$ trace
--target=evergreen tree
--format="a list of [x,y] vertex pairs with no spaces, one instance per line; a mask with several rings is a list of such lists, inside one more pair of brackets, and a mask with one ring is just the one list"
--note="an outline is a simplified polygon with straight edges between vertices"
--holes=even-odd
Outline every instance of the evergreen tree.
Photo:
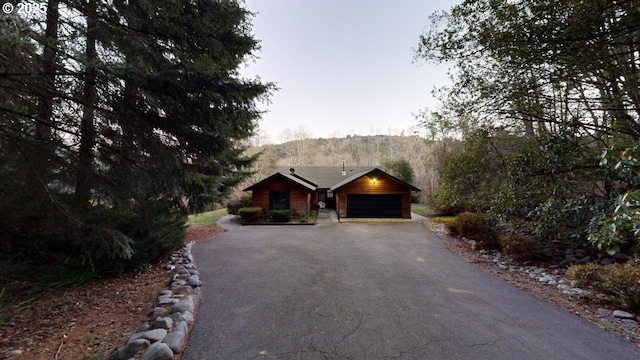
[[[31,24],[14,15],[3,18],[0,31],[10,42],[0,45],[0,55],[12,66],[0,69],[0,91],[4,96],[0,108],[0,195],[0,213],[7,216],[0,220],[2,241],[38,249],[35,254],[59,254],[61,260],[96,265],[115,259],[109,266],[123,268],[149,261],[180,246],[183,239],[186,214],[223,201],[233,186],[246,177],[255,157],[245,157],[242,142],[252,136],[260,115],[255,102],[267,98],[274,87],[270,84],[240,77],[238,67],[255,56],[260,44],[251,35],[251,14],[237,1],[206,0],[187,2],[165,0],[129,2],[72,1],[61,3],[49,0],[46,14],[30,19]],[[26,189],[42,189],[37,197],[27,195]]]
[[395,160],[390,159],[383,162],[384,167],[390,174],[407,183],[413,183],[415,176],[414,170],[409,162],[406,159],[403,158]]

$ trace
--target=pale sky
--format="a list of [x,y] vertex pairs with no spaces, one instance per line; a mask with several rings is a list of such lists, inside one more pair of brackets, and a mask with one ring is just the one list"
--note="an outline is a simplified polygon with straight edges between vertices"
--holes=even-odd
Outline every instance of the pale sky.
[[406,134],[418,123],[413,114],[426,107],[434,109],[438,102],[430,95],[433,88],[449,84],[446,65],[432,65],[421,61],[414,63],[414,49],[418,46],[419,36],[429,28],[429,15],[436,10],[445,10],[462,0],[246,0],[247,9],[256,14],[253,20],[253,35],[262,42],[258,61],[241,71],[243,75],[249,77],[259,76],[263,81],[274,81],[280,89],[271,98],[272,103],[260,106],[267,111],[260,123],[261,132],[272,142],[281,142],[284,129],[305,129],[314,137],[342,137],[347,135]]

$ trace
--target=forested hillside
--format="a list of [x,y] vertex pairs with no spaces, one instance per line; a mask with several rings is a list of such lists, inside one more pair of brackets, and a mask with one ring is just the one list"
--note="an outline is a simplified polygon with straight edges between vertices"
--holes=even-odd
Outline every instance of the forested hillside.
[[[276,166],[341,166],[343,159],[347,167],[354,166],[380,165],[387,171],[394,174],[394,167],[399,162],[405,162],[409,164],[414,174],[412,183],[423,191],[419,196],[424,202],[430,196],[437,182],[437,175],[436,166],[438,156],[444,153],[452,141],[430,141],[418,136],[389,136],[385,135],[365,136],[352,135],[342,138],[303,138],[286,142],[281,144],[272,144],[250,147],[250,154],[261,153],[254,166],[255,173],[245,182],[240,187],[256,182],[270,174]],[[238,192],[235,196],[240,196],[242,192]]]

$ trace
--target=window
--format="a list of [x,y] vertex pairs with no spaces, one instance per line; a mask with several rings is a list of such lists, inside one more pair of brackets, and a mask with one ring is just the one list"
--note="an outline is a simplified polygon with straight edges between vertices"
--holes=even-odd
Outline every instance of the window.
[[289,204],[290,198],[289,190],[270,190],[270,210],[284,210],[289,209]]

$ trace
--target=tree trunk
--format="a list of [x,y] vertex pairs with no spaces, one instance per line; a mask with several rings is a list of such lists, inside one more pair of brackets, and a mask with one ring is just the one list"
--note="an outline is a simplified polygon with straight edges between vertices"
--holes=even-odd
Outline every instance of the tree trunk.
[[86,57],[84,91],[84,100],[83,113],[80,126],[81,134],[76,182],[75,196],[76,204],[80,207],[88,206],[91,197],[93,164],[93,151],[95,143],[95,126],[94,122],[95,112],[95,107],[97,99],[96,80],[96,27],[97,23],[96,0],[89,0],[86,6],[87,25],[86,44]]
[[533,138],[534,136],[534,132],[533,121],[529,115],[524,115],[523,121],[525,130],[525,137],[528,138]]
[[55,84],[55,77],[54,73],[55,69],[55,60],[57,53],[57,43],[58,37],[57,33],[58,23],[58,0],[49,0],[47,10],[45,37],[43,43],[43,86],[35,130],[36,134],[36,139],[40,142],[48,142],[52,136],[51,129],[51,125],[53,101],[53,96]]
[[57,0],[50,0],[47,5],[46,26],[45,34],[42,44],[43,48],[42,81],[42,88],[40,89],[39,98],[38,111],[35,124],[35,136],[36,142],[32,152],[31,165],[29,168],[29,180],[26,184],[29,190],[36,198],[38,203],[44,203],[40,200],[46,198],[46,191],[45,187],[50,178],[51,161],[54,153],[52,143],[51,145],[52,135],[53,101],[55,90],[55,62],[57,54],[58,38],[58,28],[59,16],[58,11],[59,5]]

